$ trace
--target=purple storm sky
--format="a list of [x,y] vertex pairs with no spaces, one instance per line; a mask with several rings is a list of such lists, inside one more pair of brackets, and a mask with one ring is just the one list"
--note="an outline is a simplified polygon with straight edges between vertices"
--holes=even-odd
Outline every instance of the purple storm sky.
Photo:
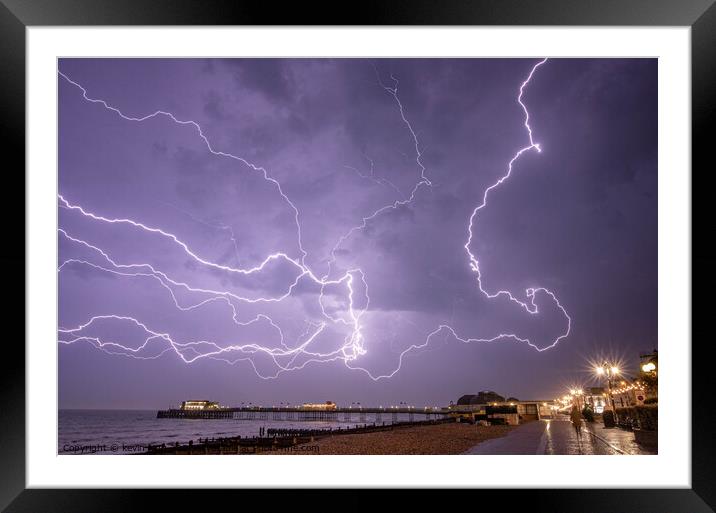
[[[602,354],[622,359],[635,370],[639,353],[657,346],[657,61],[653,59],[550,59],[536,68],[522,95],[537,152],[532,147],[518,93],[539,59],[60,59],[59,64],[59,404],[61,408],[160,408],[190,398],[208,398],[229,405],[333,400],[340,403],[440,405],[485,388],[522,399],[552,399],[572,383],[588,384],[588,360]],[[523,148],[509,178],[490,191],[486,205],[474,219],[472,240],[466,247],[471,216],[489,187],[506,174],[510,160]],[[557,298],[539,290],[530,299],[524,291],[544,287]],[[471,266],[470,252],[479,260],[479,276]],[[484,292],[510,291],[488,299]]]

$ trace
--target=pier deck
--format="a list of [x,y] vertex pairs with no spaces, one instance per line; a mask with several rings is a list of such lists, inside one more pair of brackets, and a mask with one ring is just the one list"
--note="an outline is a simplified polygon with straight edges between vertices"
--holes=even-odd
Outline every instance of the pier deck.
[[384,420],[397,421],[399,415],[407,415],[411,421],[417,416],[423,420],[440,419],[447,415],[449,411],[444,409],[416,408],[383,408],[377,407],[355,408],[313,409],[298,407],[229,407],[191,410],[187,409],[175,409],[159,410],[156,418],[205,419],[268,420],[302,421],[309,420],[341,420],[349,423],[355,419],[364,423],[367,414],[374,415],[377,422]]

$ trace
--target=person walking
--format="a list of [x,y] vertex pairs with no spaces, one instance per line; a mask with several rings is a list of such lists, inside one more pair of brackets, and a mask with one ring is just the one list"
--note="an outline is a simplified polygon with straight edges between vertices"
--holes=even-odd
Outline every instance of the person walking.
[[575,429],[577,436],[581,438],[582,415],[577,406],[578,405],[574,405],[571,410],[570,417],[572,423]]

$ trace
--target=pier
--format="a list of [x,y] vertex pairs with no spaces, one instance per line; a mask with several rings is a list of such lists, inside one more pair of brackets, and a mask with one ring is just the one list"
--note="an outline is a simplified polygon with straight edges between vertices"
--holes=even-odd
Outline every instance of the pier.
[[399,415],[407,415],[410,421],[419,420],[435,420],[443,418],[450,413],[448,409],[401,407],[364,407],[360,408],[340,407],[329,409],[321,409],[298,407],[223,407],[203,409],[175,409],[159,410],[156,418],[201,419],[263,420],[286,421],[322,421],[365,422],[367,414],[375,415],[376,422],[386,421],[397,422]]

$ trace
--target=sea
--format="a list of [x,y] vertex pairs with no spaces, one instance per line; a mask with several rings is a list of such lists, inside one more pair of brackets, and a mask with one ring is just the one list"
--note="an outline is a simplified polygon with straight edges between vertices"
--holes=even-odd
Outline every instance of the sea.
[[[192,439],[196,444],[199,438],[211,438],[240,436],[245,437],[259,436],[260,428],[271,429],[284,429],[288,428],[307,429],[347,428],[365,424],[390,424],[392,415],[383,415],[381,420],[377,421],[374,415],[366,414],[364,421],[357,422],[357,415],[353,415],[352,423],[340,420],[303,421],[216,419],[158,419],[156,410],[58,410],[58,455],[79,454],[135,454],[144,452],[149,444],[187,443]],[[410,420],[408,414],[399,414],[396,421],[403,422]]]

